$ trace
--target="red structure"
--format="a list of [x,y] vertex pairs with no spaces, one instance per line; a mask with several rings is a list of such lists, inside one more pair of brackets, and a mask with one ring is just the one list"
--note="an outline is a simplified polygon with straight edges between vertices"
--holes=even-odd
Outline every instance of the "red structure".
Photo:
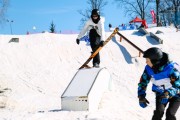
[[141,22],[142,25],[146,28],[148,28],[146,21],[147,20],[143,20],[137,17],[136,18],[130,21],[129,23]]

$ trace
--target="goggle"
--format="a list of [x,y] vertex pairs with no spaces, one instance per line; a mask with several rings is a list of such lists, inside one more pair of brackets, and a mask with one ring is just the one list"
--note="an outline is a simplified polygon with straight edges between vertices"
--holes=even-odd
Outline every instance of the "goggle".
[[96,15],[91,16],[94,18],[99,17]]

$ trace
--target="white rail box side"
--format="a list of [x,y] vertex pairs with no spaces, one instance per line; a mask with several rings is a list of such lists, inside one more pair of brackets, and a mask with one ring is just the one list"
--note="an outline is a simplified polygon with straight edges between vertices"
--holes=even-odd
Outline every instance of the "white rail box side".
[[92,111],[97,110],[103,94],[105,91],[109,89],[109,85],[111,81],[111,77],[107,69],[105,68],[92,68],[88,69],[80,69],[75,75],[65,90],[61,97],[61,108],[62,110],[82,111]]

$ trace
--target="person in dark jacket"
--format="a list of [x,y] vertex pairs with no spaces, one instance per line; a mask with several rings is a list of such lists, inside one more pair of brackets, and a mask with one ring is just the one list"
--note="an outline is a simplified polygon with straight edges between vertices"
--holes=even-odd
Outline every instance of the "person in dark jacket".
[[166,112],[166,119],[164,120],[176,120],[176,119],[175,115],[180,105],[180,66],[175,62],[170,61],[167,53],[163,52],[162,51],[162,50],[156,47],[152,47],[152,48],[147,49],[144,53],[143,57],[146,58],[146,62],[147,64],[141,77],[138,86],[138,91],[139,105],[143,108],[147,107],[148,103],[149,103],[147,99],[146,98],[146,89],[150,80],[152,83],[152,90],[155,94],[156,96],[156,107],[153,115],[152,120],[162,120],[163,115],[166,107],[168,103],[169,104],[167,109]]
[[[80,42],[80,38],[84,36],[87,31],[89,31],[89,35],[90,43],[92,49],[92,53],[93,51],[94,53],[99,46],[103,46],[105,37],[104,22],[105,21],[104,17],[102,17],[101,18],[100,13],[98,9],[93,9],[91,13],[91,17],[86,23],[82,30],[78,36],[76,40],[76,43],[79,44]],[[99,67],[100,61],[100,57],[99,52],[93,59],[93,67]]]

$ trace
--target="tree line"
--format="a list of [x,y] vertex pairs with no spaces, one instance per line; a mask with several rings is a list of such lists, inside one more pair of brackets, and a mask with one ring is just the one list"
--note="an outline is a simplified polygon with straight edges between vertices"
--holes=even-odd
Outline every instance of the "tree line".
[[[134,18],[137,16],[144,20],[146,19],[150,19],[151,17],[150,10],[154,10],[156,14],[155,14],[156,16],[157,26],[159,26],[161,21],[160,20],[160,12],[163,16],[168,12],[173,12],[174,14],[175,22],[178,21],[178,14],[180,7],[180,0],[113,0],[113,1],[118,7],[118,8],[123,10],[125,14],[123,15],[130,17],[130,18]],[[81,21],[80,28],[83,26],[85,21],[90,18],[91,10],[94,9],[99,9],[99,10],[102,16],[104,14],[103,12],[103,8],[107,5],[109,1],[107,0],[86,0],[88,6],[89,7],[84,10],[78,10],[78,13],[82,15]],[[6,20],[5,15],[5,14],[7,11],[10,1],[11,0],[0,0],[0,24],[1,24]],[[53,22],[52,22],[50,26],[50,30],[51,32],[55,32],[55,26]],[[168,20],[172,22],[174,21],[170,20]]]

